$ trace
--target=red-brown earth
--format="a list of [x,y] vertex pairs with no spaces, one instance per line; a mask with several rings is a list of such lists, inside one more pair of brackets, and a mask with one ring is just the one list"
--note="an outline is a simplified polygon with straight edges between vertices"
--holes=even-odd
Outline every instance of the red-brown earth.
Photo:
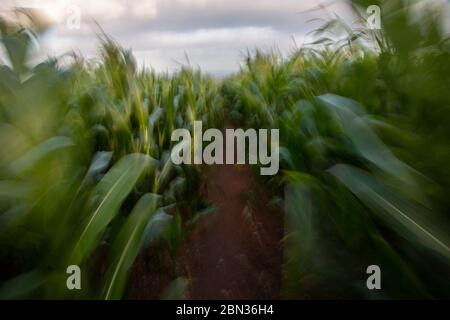
[[[281,284],[283,217],[281,210],[270,205],[270,194],[261,177],[247,165],[225,165],[206,166],[203,182],[202,192],[207,201],[216,207],[215,213],[204,217],[197,223],[180,249],[176,257],[177,263],[176,276],[182,276],[190,281],[184,297],[190,299],[275,299],[279,297]],[[139,256],[133,268],[130,284],[129,297],[135,299],[146,299],[159,298],[161,293],[174,278],[170,271],[170,260],[166,254],[156,253],[161,251],[151,247],[150,251]],[[226,127],[233,127],[229,122]]]

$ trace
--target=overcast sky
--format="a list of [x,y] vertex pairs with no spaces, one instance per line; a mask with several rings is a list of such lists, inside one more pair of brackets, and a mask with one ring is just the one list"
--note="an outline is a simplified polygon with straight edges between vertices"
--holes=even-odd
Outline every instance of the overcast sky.
[[[186,54],[192,65],[197,65],[206,71],[220,75],[237,70],[243,54],[247,49],[277,47],[286,54],[292,48],[294,39],[300,45],[305,39],[305,34],[319,24],[308,20],[316,18],[326,18],[325,10],[314,10],[320,2],[313,0],[20,0],[0,0],[8,6],[17,6],[39,8],[54,24],[42,40],[41,52],[52,55],[59,55],[74,49],[91,58],[96,55],[98,48],[95,34],[98,29],[96,22],[126,48],[131,48],[140,65],[152,66],[159,71],[171,70],[186,62]],[[343,0],[338,1],[324,0],[323,4],[333,2],[327,8],[328,14],[336,13],[343,16],[348,15],[349,11]],[[80,10],[81,24],[79,29],[69,28],[67,22],[76,15],[76,10]]]
[[[345,18],[350,18],[350,11],[344,0],[216,0],[0,0],[3,5],[39,8],[54,23],[42,42],[42,52],[52,55],[60,55],[71,50],[75,50],[90,58],[96,55],[98,48],[95,34],[98,30],[97,23],[126,48],[131,48],[140,65],[152,66],[159,71],[172,70],[182,63],[186,63],[185,54],[189,57],[191,64],[200,66],[203,70],[219,75],[229,73],[238,69],[244,51],[257,47],[265,49],[275,47],[286,54],[293,45],[294,40],[299,44],[305,41],[305,35],[321,23],[309,20],[316,18],[326,18],[335,13]],[[81,20],[80,29],[68,28],[68,21],[77,15],[79,10]],[[329,4],[326,9],[318,10],[318,3]]]

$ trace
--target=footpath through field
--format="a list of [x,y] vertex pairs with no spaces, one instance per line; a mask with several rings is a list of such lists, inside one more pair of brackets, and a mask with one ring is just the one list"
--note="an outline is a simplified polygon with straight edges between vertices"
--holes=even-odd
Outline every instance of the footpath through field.
[[[279,297],[281,281],[283,222],[283,215],[272,208],[269,203],[270,196],[268,191],[254,171],[247,165],[224,165],[212,166],[208,168],[204,182],[205,197],[217,208],[215,213],[198,224],[182,251],[180,263],[185,263],[185,267],[191,282],[188,298],[195,299],[270,299]],[[234,128],[231,123],[227,122],[225,128]]]
[[[171,263],[166,250],[159,250],[153,247],[140,255],[134,265],[130,280],[128,299],[158,299],[175,277],[189,278],[189,285],[183,296],[188,299],[276,299],[280,295],[282,258],[283,215],[280,209],[274,209],[270,204],[270,193],[255,170],[246,165],[225,165],[204,166],[205,172],[203,179],[202,194],[216,209],[215,213],[204,217],[196,224],[176,256],[176,272],[172,273]],[[224,129],[234,127],[231,123],[227,122]]]

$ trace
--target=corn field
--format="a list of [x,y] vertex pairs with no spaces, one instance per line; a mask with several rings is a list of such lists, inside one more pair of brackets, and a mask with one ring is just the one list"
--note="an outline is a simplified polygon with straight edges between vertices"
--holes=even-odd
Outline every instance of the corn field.
[[[281,275],[281,286],[275,296],[281,298],[450,298],[450,202],[448,194],[450,187],[450,95],[450,41],[440,25],[439,12],[423,11],[420,20],[412,20],[412,9],[399,1],[392,1],[391,14],[383,16],[383,29],[353,28],[337,16],[315,31],[316,42],[295,47],[287,58],[277,51],[252,50],[248,52],[238,72],[223,79],[218,79],[190,66],[182,66],[175,74],[160,73],[138,67],[132,52],[124,49],[104,32],[99,37],[99,56],[94,62],[75,54],[67,54],[65,63],[54,57],[34,66],[30,57],[31,44],[39,38],[41,24],[30,16],[28,27],[0,21],[1,45],[5,54],[0,69],[0,298],[77,299],[129,299],[133,285],[130,279],[140,258],[147,251],[157,252],[140,269],[155,268],[169,277],[158,297],[175,299],[184,297],[193,280],[183,270],[180,254],[199,224],[214,218],[217,205],[206,198],[203,188],[208,177],[206,166],[173,164],[169,157],[172,149],[171,133],[179,127],[193,131],[193,122],[201,120],[205,128],[223,128],[228,121],[243,128],[280,129],[280,170],[275,176],[258,176],[260,164],[252,165],[258,184],[266,187],[278,221],[283,225]],[[380,265],[383,275],[381,296],[365,288],[368,265]],[[66,290],[67,266],[78,265],[82,271],[81,290]],[[354,3],[355,13],[363,3]],[[168,256],[169,264],[161,263]]]

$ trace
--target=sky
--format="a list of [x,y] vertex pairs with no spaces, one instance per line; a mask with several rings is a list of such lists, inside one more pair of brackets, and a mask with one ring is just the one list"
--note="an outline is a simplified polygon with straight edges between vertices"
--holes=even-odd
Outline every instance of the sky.
[[[189,60],[190,64],[212,74],[223,75],[236,71],[246,51],[256,48],[267,49],[276,48],[284,54],[288,54],[295,44],[300,45],[311,40],[310,31],[318,27],[322,22],[313,19],[326,19],[335,14],[350,20],[351,15],[349,7],[344,0],[265,0],[0,0],[1,7],[15,6],[36,8],[46,16],[52,25],[42,39],[40,46],[41,55],[59,56],[73,49],[88,58],[95,58],[98,53],[98,42],[96,36],[99,30],[98,25],[124,47],[132,49],[140,66],[152,67],[157,71],[172,71]],[[326,5],[326,9],[318,9],[318,3]]]
[[[307,21],[316,18],[326,18],[325,10],[315,10],[319,1],[309,0],[20,0],[0,0],[0,2],[12,7],[17,6],[38,9],[52,22],[52,26],[43,37],[40,46],[40,53],[44,55],[58,56],[72,50],[79,52],[89,58],[94,58],[98,53],[98,42],[96,36],[99,30],[98,25],[124,47],[132,49],[139,65],[153,68],[158,71],[172,71],[187,62],[187,56],[191,65],[198,66],[203,70],[218,75],[224,75],[237,70],[245,52],[257,47],[264,49],[276,48],[286,55],[293,47],[295,42],[301,45],[307,38],[307,32],[318,26],[318,21]],[[327,9],[329,14],[335,12],[343,16],[348,15],[349,10],[344,1],[334,1],[326,0],[321,3],[332,3]],[[80,24],[76,23],[78,17]]]

